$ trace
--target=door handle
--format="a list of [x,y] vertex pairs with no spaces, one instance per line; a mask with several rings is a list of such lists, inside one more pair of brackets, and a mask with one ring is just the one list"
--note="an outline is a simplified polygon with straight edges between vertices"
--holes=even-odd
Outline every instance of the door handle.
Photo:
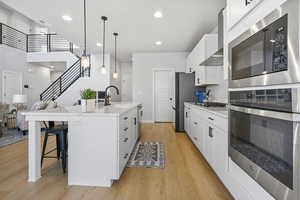
[[124,131],[127,131],[128,129],[129,128],[125,128]]
[[196,125],[198,125],[198,123],[196,122],[193,123]]
[[129,153],[125,154],[124,159],[128,159],[127,158],[129,154],[127,154]]
[[124,117],[124,120],[128,120],[128,117]]
[[209,127],[209,137],[212,138],[213,138],[213,128],[211,127]]
[[126,138],[125,137],[124,142],[127,142],[128,140],[128,138]]
[[197,141],[199,139],[197,137],[193,137],[195,138],[193,139]]
[[214,121],[214,119],[210,117],[208,119],[212,121]]
[[134,121],[134,125],[138,124],[137,123],[137,118],[135,116]]

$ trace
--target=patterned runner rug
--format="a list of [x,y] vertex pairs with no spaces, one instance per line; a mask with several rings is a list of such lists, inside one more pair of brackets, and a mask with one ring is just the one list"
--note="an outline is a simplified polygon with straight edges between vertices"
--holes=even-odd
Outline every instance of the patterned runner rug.
[[158,142],[138,142],[134,149],[134,150],[127,164],[127,167],[136,168],[136,167],[147,168],[165,168],[165,157],[164,146],[162,143]]

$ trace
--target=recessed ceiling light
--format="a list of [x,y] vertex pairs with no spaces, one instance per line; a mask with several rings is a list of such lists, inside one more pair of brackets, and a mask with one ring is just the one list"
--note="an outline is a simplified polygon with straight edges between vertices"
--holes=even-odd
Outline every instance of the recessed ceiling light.
[[154,43],[158,46],[162,45],[162,41],[157,41]]
[[163,18],[163,14],[162,11],[157,11],[154,13],[154,17],[157,18]]
[[62,16],[63,20],[68,21],[72,21],[72,17],[68,15],[64,15]]
[[96,44],[98,47],[102,47],[102,43],[98,43]]

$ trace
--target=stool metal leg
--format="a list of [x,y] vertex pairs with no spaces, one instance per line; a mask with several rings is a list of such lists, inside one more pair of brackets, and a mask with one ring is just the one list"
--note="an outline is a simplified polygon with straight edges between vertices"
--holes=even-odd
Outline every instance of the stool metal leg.
[[43,161],[45,154],[46,147],[48,139],[48,133],[46,133],[44,137],[43,147],[42,151],[41,160],[41,166],[42,168]]
[[57,153],[57,159],[60,160],[61,146],[60,140],[60,136],[58,135],[56,135],[56,139]]

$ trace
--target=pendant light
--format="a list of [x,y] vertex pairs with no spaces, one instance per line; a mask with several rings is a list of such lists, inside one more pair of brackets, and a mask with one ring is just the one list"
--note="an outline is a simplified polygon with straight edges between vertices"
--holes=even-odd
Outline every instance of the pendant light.
[[118,33],[113,33],[113,34],[115,38],[115,57],[114,55],[115,59],[115,64],[114,62],[115,66],[115,69],[113,74],[113,78],[116,79],[118,79],[117,66],[117,39]]
[[81,66],[85,69],[90,67],[90,56],[86,54],[87,44],[86,46],[87,41],[85,40],[87,40],[86,33],[87,32],[86,29],[86,0],[84,0],[84,47],[83,54],[81,58]]
[[103,53],[102,57],[103,55],[102,60],[102,66],[101,70],[102,74],[106,74],[107,70],[106,71],[105,60],[105,27],[106,21],[109,19],[105,16],[102,16],[101,18],[103,21],[103,52],[101,53]]

